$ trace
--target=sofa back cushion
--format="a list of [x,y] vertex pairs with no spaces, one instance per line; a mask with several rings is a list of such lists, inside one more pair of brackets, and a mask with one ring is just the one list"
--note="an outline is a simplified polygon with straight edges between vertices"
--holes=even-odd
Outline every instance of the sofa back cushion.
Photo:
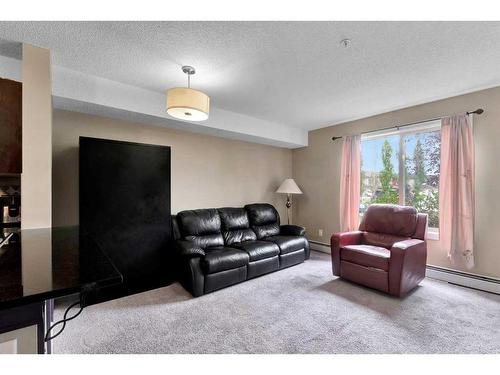
[[257,239],[256,235],[250,227],[248,216],[246,210],[243,208],[233,208],[227,207],[227,208],[218,208],[219,215],[221,219],[222,229],[222,234],[226,245],[230,245],[236,243],[253,240]]
[[369,206],[363,217],[362,221],[359,228],[362,231],[387,234],[396,236],[407,237],[412,237],[415,233],[417,225],[417,210],[413,207],[403,206],[388,204],[374,204]]
[[264,203],[259,203],[255,204],[246,205],[245,208],[248,214],[250,226],[255,233],[258,239],[266,238],[270,236],[279,235],[280,229],[280,220],[279,215],[277,211],[272,205]]
[[202,248],[218,246],[223,246],[224,242],[221,230],[221,221],[217,209],[199,209],[197,210],[190,210],[182,211],[177,214],[177,221],[181,235],[185,240],[192,241],[198,246]]

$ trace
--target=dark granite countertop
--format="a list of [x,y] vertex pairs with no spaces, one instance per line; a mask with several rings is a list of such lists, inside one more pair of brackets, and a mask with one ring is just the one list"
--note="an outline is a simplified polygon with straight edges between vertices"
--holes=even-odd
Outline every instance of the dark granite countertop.
[[75,293],[87,288],[96,288],[117,285],[123,281],[122,275],[108,258],[91,239],[79,235],[79,227],[56,227],[51,228],[19,230],[17,241],[13,239],[0,248],[0,309],[13,307]]

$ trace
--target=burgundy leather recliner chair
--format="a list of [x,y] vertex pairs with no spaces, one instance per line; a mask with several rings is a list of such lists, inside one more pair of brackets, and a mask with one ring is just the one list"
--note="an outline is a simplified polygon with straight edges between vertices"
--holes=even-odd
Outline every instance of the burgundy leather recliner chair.
[[416,287],[425,276],[427,252],[425,237],[427,225],[427,215],[418,213],[415,208],[411,207],[386,204],[374,204],[368,208],[357,231],[333,234],[331,238],[331,250],[333,274],[347,280],[367,286],[390,294],[399,297],[403,296]]

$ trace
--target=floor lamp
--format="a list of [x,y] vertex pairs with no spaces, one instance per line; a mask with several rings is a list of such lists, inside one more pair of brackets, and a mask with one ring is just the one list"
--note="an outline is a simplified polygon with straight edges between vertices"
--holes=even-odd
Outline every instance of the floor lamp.
[[289,211],[292,205],[291,196],[291,194],[302,194],[302,192],[293,179],[290,178],[283,181],[283,182],[279,187],[276,192],[277,193],[283,194],[287,194],[286,209],[287,207],[287,221],[289,225],[290,223],[290,216]]

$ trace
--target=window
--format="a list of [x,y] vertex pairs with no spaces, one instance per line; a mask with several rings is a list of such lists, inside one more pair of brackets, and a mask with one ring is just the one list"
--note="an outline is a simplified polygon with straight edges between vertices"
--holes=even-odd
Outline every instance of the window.
[[440,159],[440,121],[433,121],[400,128],[364,134],[361,139],[361,185],[360,216],[364,213],[367,207],[373,203],[391,203],[412,206],[416,208],[418,212],[427,213],[429,217],[429,238],[437,239],[439,223],[439,181]]

